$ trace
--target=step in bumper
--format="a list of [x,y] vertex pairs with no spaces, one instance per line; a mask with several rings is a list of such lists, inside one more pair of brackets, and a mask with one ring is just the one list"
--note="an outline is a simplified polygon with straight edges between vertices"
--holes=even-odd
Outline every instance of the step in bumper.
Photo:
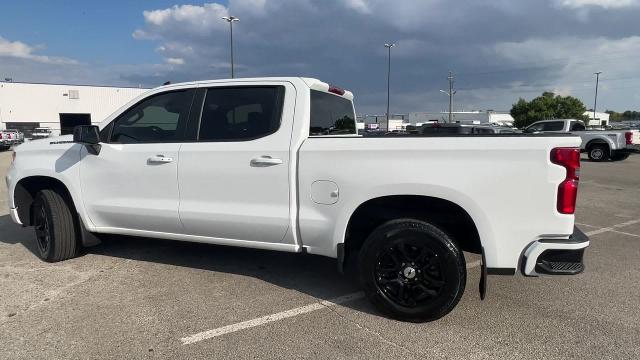
[[552,275],[575,275],[584,271],[583,257],[585,248],[589,246],[589,238],[578,228],[574,226],[574,233],[567,239],[541,239],[531,244],[526,250],[523,257],[522,265],[522,273],[527,276]]

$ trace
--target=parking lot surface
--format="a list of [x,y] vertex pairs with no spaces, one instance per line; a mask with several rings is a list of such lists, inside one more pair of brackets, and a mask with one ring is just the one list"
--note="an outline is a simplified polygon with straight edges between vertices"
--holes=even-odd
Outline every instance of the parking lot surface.
[[[15,226],[9,218],[4,182],[0,190],[0,359],[179,358],[199,359],[232,358],[357,358],[450,359],[640,359],[640,155],[632,155],[627,161],[602,163],[583,161],[576,223],[592,238],[585,256],[586,272],[574,277],[526,278],[522,276],[489,276],[488,298],[481,302],[477,291],[479,276],[477,256],[467,257],[469,273],[465,295],[452,313],[437,322],[418,324],[398,322],[381,316],[362,296],[352,277],[338,274],[334,260],[320,257],[159,240],[113,237],[72,260],[51,265],[36,258],[32,229]],[[3,151],[0,155],[0,176],[4,177],[11,155]]]

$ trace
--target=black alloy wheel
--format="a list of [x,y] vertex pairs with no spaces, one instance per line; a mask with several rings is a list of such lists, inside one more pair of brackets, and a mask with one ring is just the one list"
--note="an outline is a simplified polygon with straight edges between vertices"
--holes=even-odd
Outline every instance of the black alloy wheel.
[[407,218],[390,221],[376,228],[368,237],[360,250],[358,262],[360,281],[369,300],[382,312],[396,319],[417,322],[436,320],[447,314],[457,305],[464,291],[466,283],[466,266],[463,254],[452,238],[435,225],[421,220]]

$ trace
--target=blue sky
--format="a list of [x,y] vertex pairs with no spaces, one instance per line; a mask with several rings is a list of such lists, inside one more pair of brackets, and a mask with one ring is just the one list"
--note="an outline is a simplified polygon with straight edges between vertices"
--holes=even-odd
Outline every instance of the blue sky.
[[228,26],[219,17],[231,14],[242,19],[234,28],[236,51],[236,71],[239,76],[312,76],[353,90],[360,113],[383,114],[386,102],[386,59],[385,42],[396,42],[392,60],[392,112],[439,111],[447,109],[447,98],[438,91],[447,87],[447,71],[454,71],[458,90],[454,107],[458,110],[485,109],[507,110],[520,96],[529,99],[547,91],[576,96],[592,107],[595,71],[602,71],[598,109],[640,109],[640,72],[636,63],[640,52],[640,0],[322,0],[139,1],[20,1],[2,2],[0,6],[0,78],[11,77],[16,81],[79,83],[154,87],[168,80],[179,81],[229,77]]

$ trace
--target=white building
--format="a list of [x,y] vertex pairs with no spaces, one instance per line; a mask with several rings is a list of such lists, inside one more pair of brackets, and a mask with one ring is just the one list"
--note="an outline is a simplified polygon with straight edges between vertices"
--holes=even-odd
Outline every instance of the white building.
[[18,129],[22,131],[28,136],[32,130],[38,127],[49,127],[54,135],[72,133],[74,126],[80,125],[97,124],[119,108],[148,89],[140,88],[76,85],[25,83],[10,82],[0,82],[0,129]]
[[588,118],[587,125],[590,126],[604,126],[609,125],[609,122],[610,114],[602,112],[596,112],[595,115],[595,119],[594,116],[594,112],[592,111],[587,111],[583,114],[589,117]]
[[[475,124],[490,123],[501,125],[513,126],[514,118],[507,112],[499,112],[491,110],[485,111],[476,110],[472,111],[452,111],[452,122]],[[420,124],[430,122],[448,122],[449,116],[448,112],[443,111],[438,113],[428,112],[415,112],[409,113],[408,119],[411,124]]]

